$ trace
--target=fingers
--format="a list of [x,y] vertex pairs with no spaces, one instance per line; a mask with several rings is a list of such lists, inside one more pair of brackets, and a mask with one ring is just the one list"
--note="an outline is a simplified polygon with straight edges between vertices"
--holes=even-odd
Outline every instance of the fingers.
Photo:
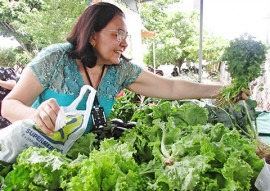
[[251,94],[250,90],[243,88],[241,89],[241,93],[242,91],[241,96],[243,100],[248,100],[250,95],[251,95]]
[[59,112],[60,108],[55,99],[49,99],[41,104],[36,111],[34,119],[35,122],[38,127],[39,128],[46,134],[52,134],[54,133],[55,125],[56,120],[58,112]]
[[248,96],[252,95],[251,94],[250,90],[248,89],[243,88],[240,90]]
[[243,100],[248,100],[249,98],[249,96],[246,96],[248,95],[242,92],[241,96]]

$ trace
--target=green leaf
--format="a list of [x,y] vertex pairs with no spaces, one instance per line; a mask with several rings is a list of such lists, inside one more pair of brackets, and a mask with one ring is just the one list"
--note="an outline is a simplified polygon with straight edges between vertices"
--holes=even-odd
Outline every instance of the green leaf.
[[71,161],[64,156],[59,152],[55,151],[50,151],[44,148],[30,147],[22,152],[17,159],[17,164],[12,165],[14,169],[6,176],[4,183],[4,188],[15,190],[53,190],[59,188],[63,178],[67,175],[67,171],[68,165]]
[[77,158],[79,154],[86,155],[84,156],[89,156],[90,152],[94,149],[95,149],[95,143],[97,143],[97,139],[95,134],[91,133],[88,133],[76,141],[69,151],[68,151],[66,155],[73,160]]

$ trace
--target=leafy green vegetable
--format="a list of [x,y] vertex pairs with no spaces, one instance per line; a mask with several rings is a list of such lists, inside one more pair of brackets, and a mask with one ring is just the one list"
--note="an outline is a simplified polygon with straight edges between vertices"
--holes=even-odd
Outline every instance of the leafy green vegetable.
[[244,88],[249,89],[249,84],[257,78],[263,74],[264,70],[261,65],[266,61],[267,47],[261,42],[256,40],[251,35],[245,34],[230,42],[230,46],[225,49],[222,60],[227,62],[228,66],[227,70],[230,74],[232,78],[232,85],[225,87],[221,90],[220,94],[217,98],[216,104],[219,106],[223,106],[228,105],[230,106],[237,102],[241,96],[241,89]]
[[[249,190],[254,182],[259,172],[263,166],[263,162],[256,154],[256,144],[248,139],[243,138],[237,130],[230,130],[220,123],[213,125],[207,123],[207,111],[197,105],[187,103],[180,106],[171,102],[166,102],[159,105],[153,109],[153,114],[148,116],[152,116],[151,125],[149,126],[141,122],[145,119],[138,119],[136,128],[125,133],[121,140],[123,142],[130,142],[137,151],[135,157],[138,163],[146,169],[142,172],[153,178],[148,181],[148,189],[153,190],[229,190]],[[196,111],[194,115],[192,112],[187,116],[184,112],[189,113],[188,111]],[[171,108],[170,112],[167,108]]]
[[43,148],[31,148],[31,147],[25,150],[18,156],[17,160],[17,164],[14,164],[13,169],[6,177],[4,183],[4,190],[13,190],[11,191],[20,190],[55,190],[59,188],[64,176],[66,175],[68,170],[68,166],[71,161],[64,156],[60,153],[56,151],[49,151]]
[[95,144],[97,141],[96,135],[92,133],[88,133],[82,138],[81,138],[76,142],[74,144],[71,148],[66,155],[70,158],[74,160],[81,154],[82,155],[84,155],[88,157],[91,151],[96,148],[96,146]]
[[133,115],[133,114],[139,106],[141,101],[139,96],[131,91],[125,90],[124,93],[125,96],[120,97],[115,101],[114,106],[110,114],[110,118],[112,119],[116,118],[121,119],[125,122],[129,122],[131,119]]
[[124,96],[123,96],[115,100],[114,106],[110,114],[109,118],[112,119],[120,119],[126,122],[134,121],[134,113],[135,113],[139,110],[145,110],[151,108],[151,107],[160,104],[158,103],[163,101],[160,99],[151,98],[140,95],[135,93],[128,90],[124,90]]
[[178,102],[164,101],[153,107],[146,106],[147,110],[141,109],[136,111],[136,127],[126,130],[118,140],[105,138],[99,145],[95,146],[97,138],[91,133],[81,138],[67,156],[77,159],[71,160],[59,152],[38,148],[30,148],[24,151],[18,158],[17,163],[13,165],[13,168],[4,179],[5,190],[51,190],[84,191],[93,190],[97,191],[126,190],[150,191],[154,190],[163,191],[192,190],[249,190],[253,187],[255,180],[265,163],[256,155],[256,142],[251,139],[244,138],[235,128],[229,129],[223,123],[208,124],[210,114],[208,109],[199,106],[193,103],[178,104]]
[[255,104],[257,103],[252,100],[248,100],[246,101],[242,100],[237,102],[234,106],[228,106],[220,107],[210,106],[208,105],[204,107],[208,110],[209,116],[209,123],[215,124],[219,122],[220,123],[222,123],[227,127],[231,129],[237,129],[240,133],[249,138],[255,140],[257,140],[258,136],[258,133],[256,125],[254,122],[257,116],[255,109],[257,105]]
[[0,161],[0,188],[2,187],[4,180],[4,179],[8,173],[9,172],[12,170],[12,164],[7,163],[2,161]]
[[105,191],[116,190],[142,190],[146,187],[146,183],[143,178],[140,174],[140,170],[139,165],[135,162],[133,158],[133,154],[135,151],[133,147],[127,143],[117,143],[116,140],[111,139],[107,139],[102,142],[100,146],[100,150],[95,150],[91,152],[89,159],[83,160],[76,176],[71,177],[71,179],[62,183],[62,187],[66,190],[79,191],[84,191],[93,190],[97,191],[101,190]]

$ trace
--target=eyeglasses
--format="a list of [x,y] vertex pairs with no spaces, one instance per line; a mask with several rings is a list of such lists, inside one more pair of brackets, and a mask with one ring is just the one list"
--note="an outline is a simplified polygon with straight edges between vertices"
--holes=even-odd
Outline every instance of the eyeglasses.
[[119,42],[123,42],[121,41],[128,39],[126,38],[130,38],[130,36],[127,31],[126,33],[124,30],[120,29],[116,30],[104,30],[110,32],[115,32],[116,33],[117,41]]

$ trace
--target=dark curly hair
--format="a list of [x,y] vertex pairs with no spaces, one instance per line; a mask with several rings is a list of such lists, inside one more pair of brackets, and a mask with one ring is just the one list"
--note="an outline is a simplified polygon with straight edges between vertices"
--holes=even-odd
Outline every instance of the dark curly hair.
[[[75,59],[80,59],[82,63],[86,66],[90,68],[95,67],[97,59],[95,55],[93,46],[89,42],[90,37],[94,32],[98,32],[102,30],[115,16],[119,14],[125,16],[123,11],[115,5],[108,3],[104,2],[100,2],[92,5],[87,8],[79,18],[67,40],[69,42],[72,44],[72,48],[68,52],[68,57]],[[127,59],[122,55],[120,56],[125,59]]]

